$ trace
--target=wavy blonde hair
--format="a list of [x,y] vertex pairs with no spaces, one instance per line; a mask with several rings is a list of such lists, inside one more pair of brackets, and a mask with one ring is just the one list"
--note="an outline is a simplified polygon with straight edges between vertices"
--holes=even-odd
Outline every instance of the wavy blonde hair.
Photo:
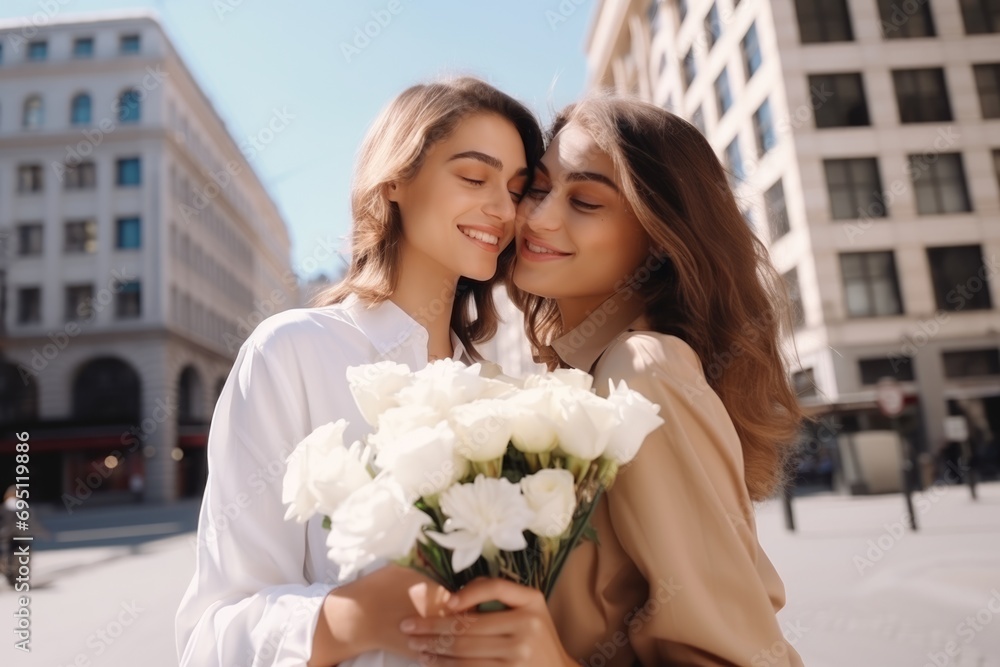
[[[537,164],[544,150],[544,136],[533,114],[522,103],[475,77],[461,77],[446,81],[416,85],[407,89],[384,108],[369,130],[360,148],[351,195],[353,225],[351,261],[345,279],[317,294],[310,305],[321,306],[339,303],[353,293],[366,303],[376,304],[387,300],[395,290],[399,277],[402,224],[398,206],[386,197],[386,186],[393,181],[404,182],[414,177],[420,168],[430,147],[448,137],[463,119],[473,114],[492,113],[507,119],[515,126],[522,140],[529,171]],[[482,359],[473,345],[490,339],[496,333],[500,319],[493,298],[493,288],[502,282],[513,265],[515,248],[513,243],[499,255],[496,276],[485,282],[463,277],[459,278],[450,324],[473,358]]]
[[[724,403],[742,443],[746,485],[753,501],[770,497],[785,479],[789,457],[793,453],[803,415],[790,384],[781,346],[782,330],[792,331],[785,286],[770,262],[766,248],[744,220],[718,158],[702,134],[688,122],[656,106],[630,99],[603,95],[567,107],[555,120],[549,136],[554,137],[569,121],[579,125],[612,160],[621,179],[624,197],[652,241],[653,251],[664,259],[650,277],[632,287],[646,300],[646,316],[655,331],[678,336],[700,355],[707,381]],[[526,333],[541,361],[553,365],[549,343],[563,331],[556,301],[521,291],[508,281],[511,298],[525,314]]]

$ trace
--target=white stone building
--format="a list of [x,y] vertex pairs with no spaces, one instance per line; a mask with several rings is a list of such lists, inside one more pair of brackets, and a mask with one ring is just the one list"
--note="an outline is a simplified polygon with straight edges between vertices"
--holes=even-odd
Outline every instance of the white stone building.
[[875,384],[881,376],[896,376],[909,396],[903,423],[919,450],[936,453],[947,443],[942,421],[948,415],[965,415],[981,456],[1000,460],[1000,282],[997,278],[1000,227],[1000,0],[599,0],[586,46],[592,86],[632,93],[671,110],[698,125],[731,173],[734,190],[800,306],[795,341],[801,364],[794,375],[804,401],[829,418],[827,434],[889,426],[875,408]]
[[[291,269],[288,232],[280,213],[251,167],[254,146],[237,144],[152,13],[130,13],[61,18],[35,24],[23,19],[0,23],[0,369],[0,457],[5,475],[14,470],[12,432],[31,432],[32,498],[89,502],[91,498],[126,495],[130,476],[143,475],[147,500],[163,501],[201,492],[206,472],[204,450],[211,410],[242,340],[265,315],[298,305],[297,280]],[[286,121],[277,112],[265,132],[278,133]]]

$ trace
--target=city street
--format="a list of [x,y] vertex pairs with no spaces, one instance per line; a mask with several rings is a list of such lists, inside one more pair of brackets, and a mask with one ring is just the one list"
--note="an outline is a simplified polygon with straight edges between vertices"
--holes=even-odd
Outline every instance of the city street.
[[[796,534],[786,532],[780,503],[768,503],[758,510],[758,529],[765,548],[786,582],[789,602],[780,617],[788,637],[810,667],[847,667],[1000,666],[1000,497],[1000,483],[979,486],[979,501],[971,502],[967,487],[934,487],[914,498],[920,531],[908,531],[900,495],[853,498],[827,494],[795,499]],[[74,665],[101,667],[169,667],[176,664],[173,642],[173,615],[193,568],[192,532],[198,504],[188,501],[170,507],[105,507],[78,511],[71,519],[46,517],[53,539],[33,559],[32,652],[27,660],[6,641],[0,656],[0,664],[54,667]],[[14,605],[14,593],[5,588],[0,595],[4,619]],[[756,655],[754,665],[780,664],[778,655]]]

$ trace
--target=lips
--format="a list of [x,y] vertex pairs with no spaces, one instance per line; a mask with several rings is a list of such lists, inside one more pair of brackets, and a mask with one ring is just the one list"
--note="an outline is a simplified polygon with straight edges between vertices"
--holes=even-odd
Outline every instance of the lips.
[[460,231],[468,237],[497,247],[501,238],[499,234],[493,233],[480,228],[465,227],[459,227]]
[[559,261],[572,256],[572,253],[564,253],[544,243],[541,243],[536,240],[525,237],[520,241],[518,249],[518,256],[523,260],[529,262],[544,262]]
[[525,235],[524,240],[525,247],[532,252],[538,254],[550,254],[556,256],[568,256],[572,253],[567,253],[560,250],[531,236]]

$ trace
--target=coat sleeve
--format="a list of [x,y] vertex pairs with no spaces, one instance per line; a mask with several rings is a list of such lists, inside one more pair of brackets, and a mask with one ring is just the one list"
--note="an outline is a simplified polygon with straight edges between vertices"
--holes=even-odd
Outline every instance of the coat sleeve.
[[285,520],[281,494],[286,455],[309,431],[302,381],[294,381],[293,360],[272,338],[262,343],[251,336],[242,346],[215,408],[208,439],[208,480],[201,508],[196,543],[196,570],[176,615],[176,644],[180,667],[227,667],[238,664],[259,667],[302,667],[309,659],[320,606],[333,584],[308,582],[305,574],[307,525]]
[[705,380],[698,355],[684,342],[673,336],[641,334],[624,338],[606,352],[601,375],[626,382],[658,405],[665,423],[645,440],[636,458],[624,468],[608,493],[609,514],[617,538],[648,584],[647,602],[629,622],[629,641],[643,665],[681,664],[685,665],[800,666],[802,661],[784,638],[775,615],[784,603],[783,585],[758,543],[752,506],[745,482],[742,451],[737,433],[722,402]]

